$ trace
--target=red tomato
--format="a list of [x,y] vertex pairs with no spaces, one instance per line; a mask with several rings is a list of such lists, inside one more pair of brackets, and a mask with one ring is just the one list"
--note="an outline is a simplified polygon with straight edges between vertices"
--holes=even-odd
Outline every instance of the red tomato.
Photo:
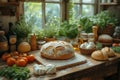
[[16,51],[14,51],[13,54],[15,56],[19,56],[19,53]]
[[112,46],[119,46],[119,44],[117,43],[113,43]]
[[27,62],[23,59],[17,59],[16,64],[18,66],[23,67],[27,65]]
[[34,55],[31,54],[27,56],[28,62],[33,62],[35,59]]
[[119,45],[120,47],[120,42]]
[[11,57],[11,55],[7,53],[4,53],[2,56],[2,60],[5,61],[10,57]]
[[7,59],[7,65],[11,66],[15,64],[16,62],[17,61],[13,58],[11,57]]

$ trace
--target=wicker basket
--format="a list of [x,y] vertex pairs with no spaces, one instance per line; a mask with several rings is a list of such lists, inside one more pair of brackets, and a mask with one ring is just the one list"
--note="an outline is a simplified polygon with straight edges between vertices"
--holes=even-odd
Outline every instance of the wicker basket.
[[88,49],[78,48],[80,49],[80,53],[83,54],[87,55],[91,55],[92,53],[93,52],[97,49],[93,48],[95,49]]

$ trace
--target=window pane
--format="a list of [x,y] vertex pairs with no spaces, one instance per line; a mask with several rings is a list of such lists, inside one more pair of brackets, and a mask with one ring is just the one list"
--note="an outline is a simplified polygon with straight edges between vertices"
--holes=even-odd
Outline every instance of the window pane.
[[46,22],[53,17],[61,18],[60,17],[60,4],[50,3],[46,3]]
[[74,10],[75,16],[73,17],[77,18],[80,14],[80,5],[74,5]]
[[82,5],[82,15],[86,15],[89,16],[94,15],[94,6],[92,5]]
[[96,1],[94,0],[82,0],[83,3],[94,3]]
[[25,2],[24,5],[24,13],[26,20],[32,19],[33,23],[34,22],[33,26],[36,27],[42,28],[42,7],[41,3],[27,2]]
[[80,0],[73,0],[74,3],[80,3]]
[[59,2],[61,0],[44,0],[47,1],[51,2],[52,1]]

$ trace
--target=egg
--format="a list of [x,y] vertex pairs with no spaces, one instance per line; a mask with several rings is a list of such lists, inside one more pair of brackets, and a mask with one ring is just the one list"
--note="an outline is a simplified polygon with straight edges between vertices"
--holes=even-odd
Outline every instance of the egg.
[[96,46],[94,42],[90,42],[87,44],[92,45],[92,48],[95,48]]
[[93,46],[92,45],[88,45],[87,44],[86,49],[93,49]]
[[86,49],[86,46],[89,44],[86,42],[82,44],[81,43],[80,48]]

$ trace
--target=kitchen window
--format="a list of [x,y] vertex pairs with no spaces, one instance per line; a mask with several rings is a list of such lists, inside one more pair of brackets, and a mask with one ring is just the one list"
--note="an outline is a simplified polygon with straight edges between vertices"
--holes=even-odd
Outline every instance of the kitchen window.
[[74,13],[75,13],[74,17],[76,18],[81,15],[86,16],[91,16],[96,14],[97,12],[96,8],[97,10],[97,6],[98,0],[73,0],[74,2]]
[[[42,1],[34,2],[24,2],[24,14],[28,21],[31,17],[34,22],[34,26],[40,28],[40,29],[45,26],[46,23],[50,20],[54,18],[57,18],[60,22],[65,20],[69,18],[67,18],[68,16],[68,12],[70,12],[66,10],[68,10],[67,7],[67,3],[65,3],[69,1],[65,0],[40,0]],[[89,15],[87,16],[94,15],[96,12],[96,8],[95,8],[97,5],[97,0],[73,0],[74,4],[73,8],[74,10],[73,9],[74,17],[76,18],[81,15]]]

